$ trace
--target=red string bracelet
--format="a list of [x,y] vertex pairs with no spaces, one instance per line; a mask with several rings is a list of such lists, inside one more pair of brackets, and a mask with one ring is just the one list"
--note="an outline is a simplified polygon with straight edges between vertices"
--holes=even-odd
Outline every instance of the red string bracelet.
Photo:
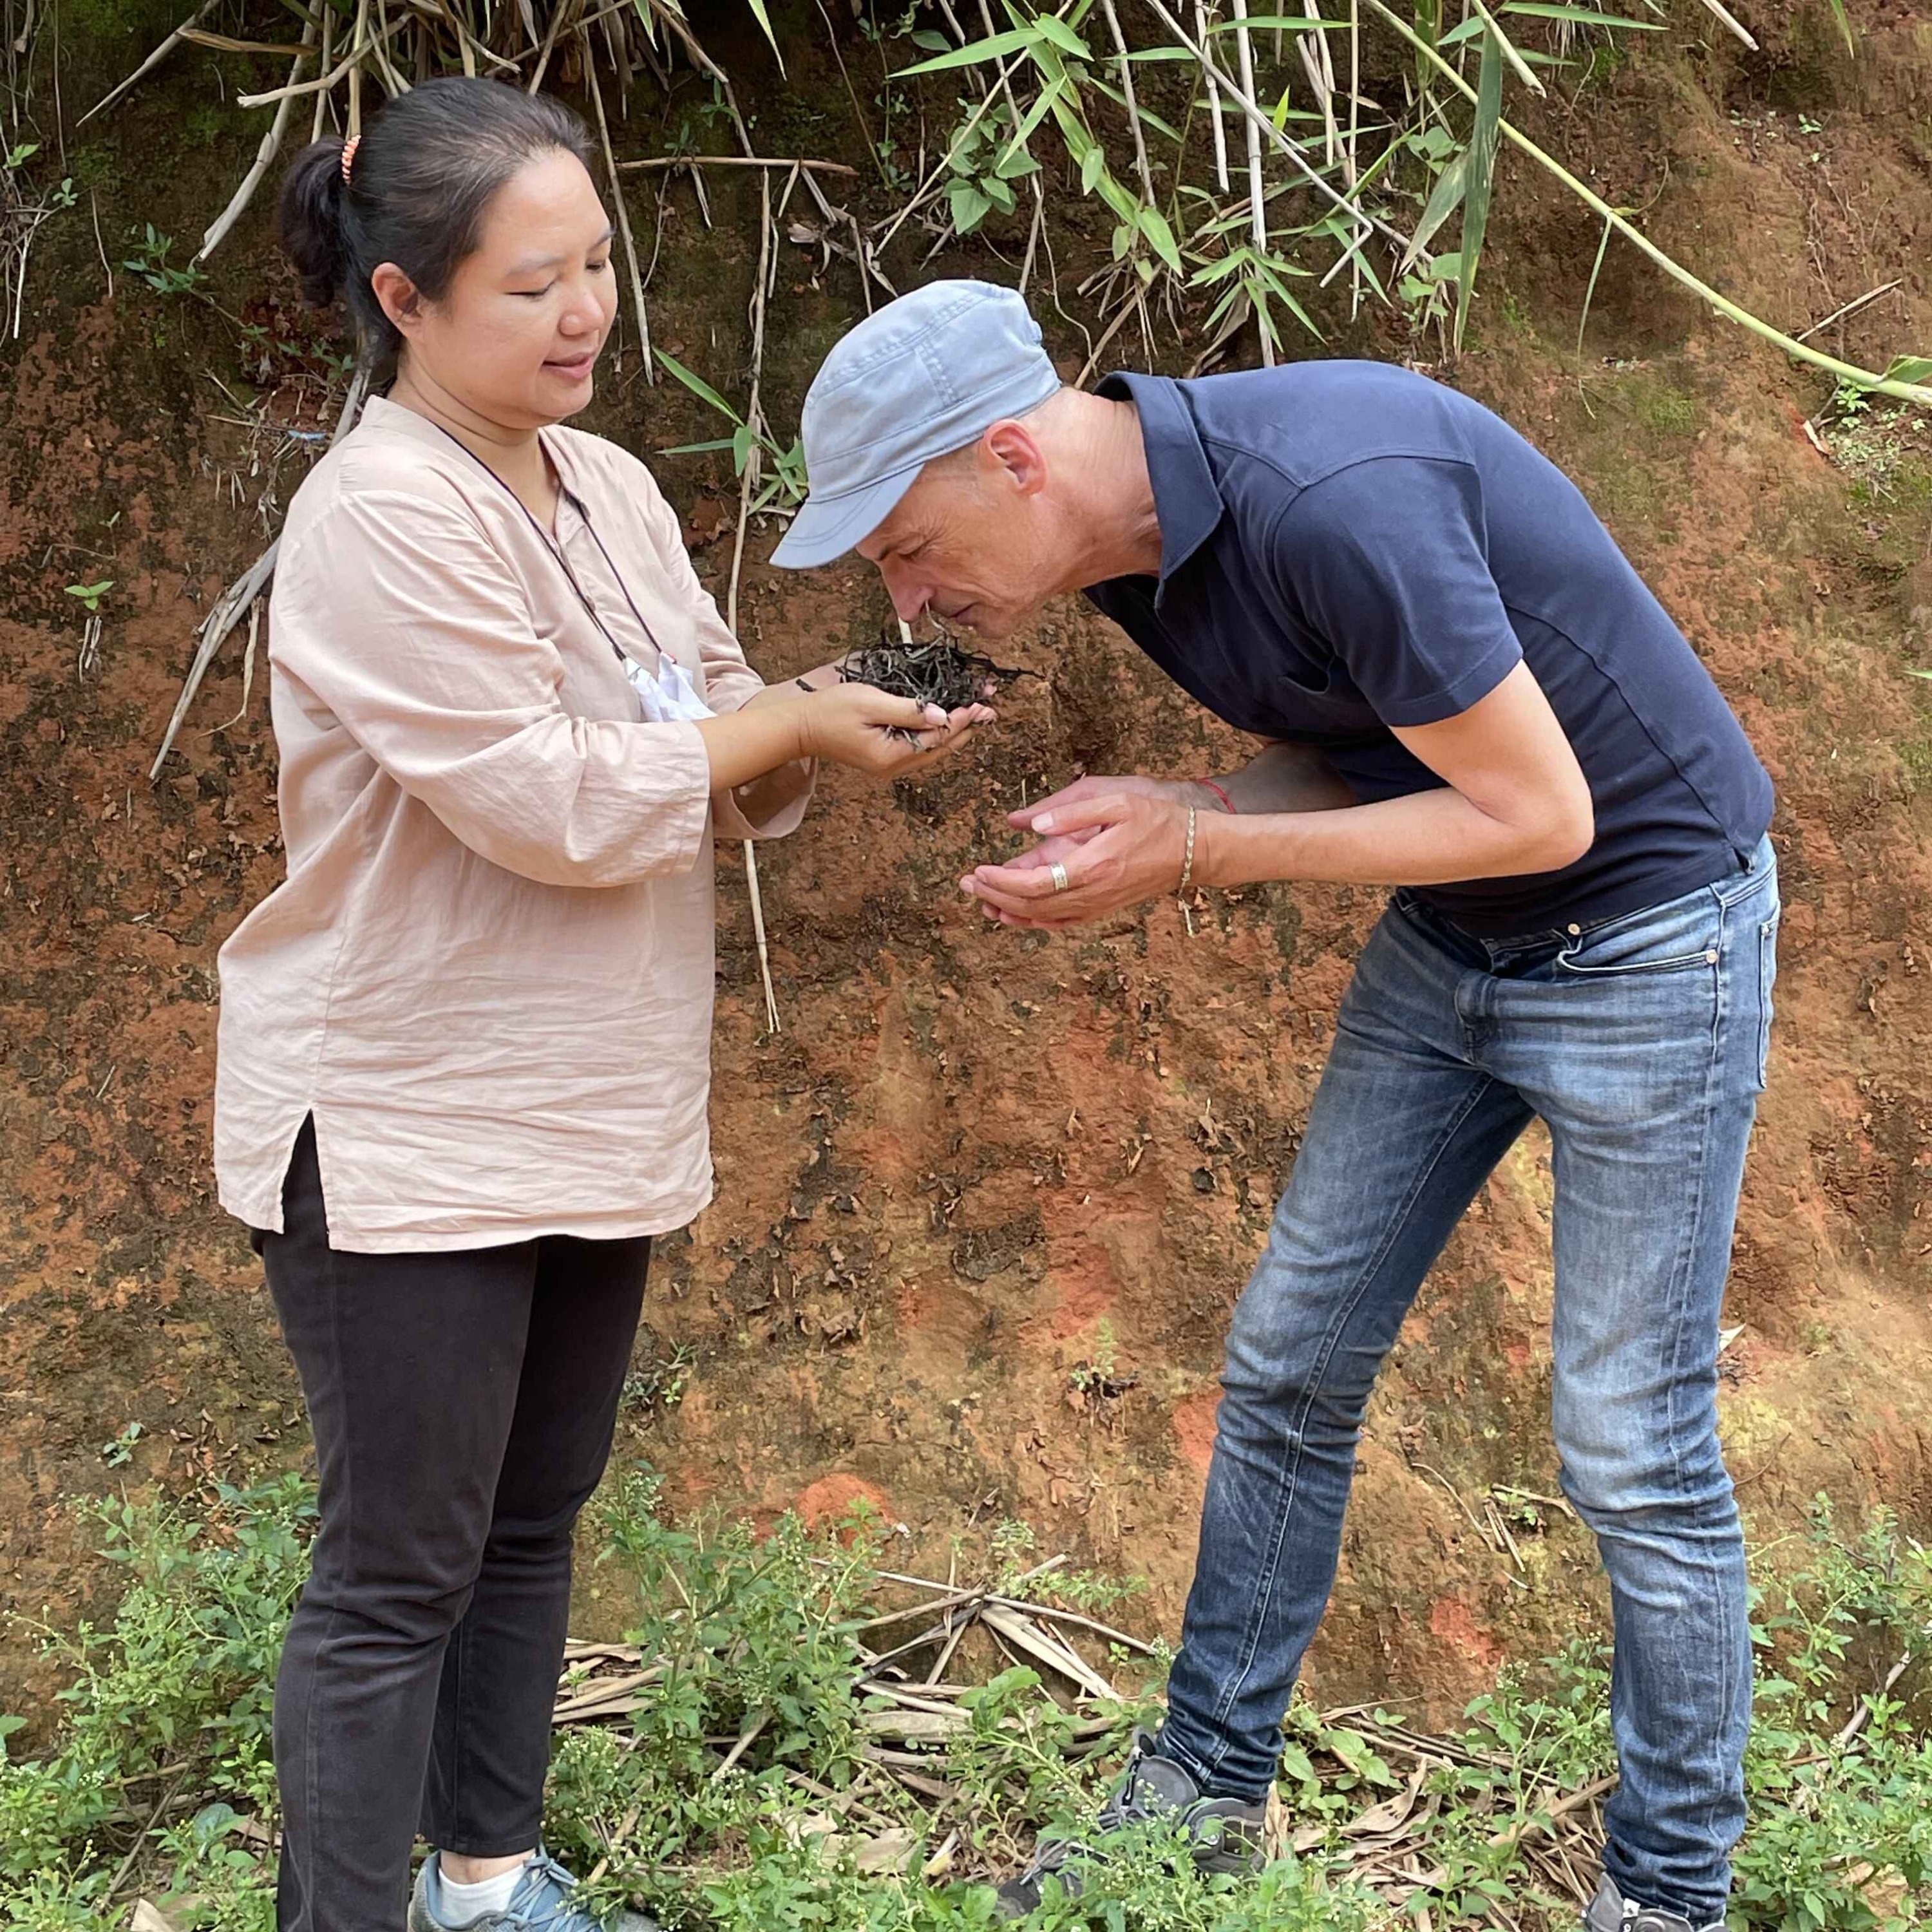
[[1235,814],[1236,809],[1228,794],[1222,785],[1210,779],[1202,779],[1197,782],[1214,794],[1220,801],[1224,811],[1231,815]]

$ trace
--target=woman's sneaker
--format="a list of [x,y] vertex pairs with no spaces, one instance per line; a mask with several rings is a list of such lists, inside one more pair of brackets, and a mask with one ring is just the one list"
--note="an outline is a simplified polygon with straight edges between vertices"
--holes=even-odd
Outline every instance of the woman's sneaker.
[[[1127,1763],[1096,1820],[1096,1834],[1113,1832],[1131,1823],[1157,1820],[1177,1827],[1192,1844],[1194,1863],[1203,1873],[1256,1873],[1264,1863],[1264,1803],[1204,1796],[1181,1766],[1158,1754],[1149,1734],[1137,1732]],[[1080,1867],[1104,1861],[1105,1855],[1082,1838],[1065,1838],[1042,1841],[1033,1862],[1022,1874],[1000,1887],[998,1895],[1002,1916],[1010,1920],[1022,1918],[1039,1906],[1048,1877],[1057,1877],[1064,1895],[1078,1898],[1084,1886]]]
[[[426,1858],[418,1871],[410,1904],[407,1932],[605,1932],[599,1921],[572,1904],[576,1880],[540,1849],[526,1863],[506,1909],[460,1921],[450,1917],[443,1893],[439,1857]],[[662,1932],[655,1919],[626,1910],[620,1914],[608,1932]]]

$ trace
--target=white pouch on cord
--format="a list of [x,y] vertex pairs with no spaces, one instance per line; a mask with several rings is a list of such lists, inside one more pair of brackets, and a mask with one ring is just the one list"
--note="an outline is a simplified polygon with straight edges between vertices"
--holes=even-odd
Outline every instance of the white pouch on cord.
[[625,672],[638,694],[646,722],[692,722],[716,715],[698,693],[682,667],[670,652],[660,650],[658,670],[655,676],[629,655],[624,655]]

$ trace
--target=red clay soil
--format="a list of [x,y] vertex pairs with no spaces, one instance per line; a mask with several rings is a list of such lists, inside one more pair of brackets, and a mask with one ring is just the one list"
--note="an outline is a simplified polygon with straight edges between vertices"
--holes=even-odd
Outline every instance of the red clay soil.
[[[1243,753],[1100,620],[1067,604],[1001,652],[1041,674],[1008,694],[1002,726],[956,766],[884,793],[834,775],[806,829],[761,860],[782,1034],[766,1038],[738,850],[722,849],[715,1207],[663,1250],[620,1448],[670,1470],[679,1503],[824,1516],[864,1495],[905,1527],[908,1562],[1024,1517],[1048,1549],[1150,1580],[1130,1618],[1176,1631],[1212,1430],[1220,1334],[1265,1232],[1376,892],[1277,886],[1203,896],[1191,938],[1172,902],[1072,940],[988,928],[955,887],[969,862],[1010,848],[1004,811],[1082,770],[1211,771]],[[0,892],[0,1608],[70,1622],[101,1586],[63,1498],[298,1460],[304,1425],[254,1259],[212,1202],[208,1146],[217,947],[281,873],[262,676],[244,703],[241,638],[220,662],[158,786],[145,776],[204,609],[261,540],[229,480],[240,446],[203,366],[232,367],[232,334],[120,280],[115,299],[46,310],[0,364],[0,806],[8,832]],[[1932,1525],[1928,1029],[1932,1029],[1931,721],[1912,668],[1932,661],[1932,443],[1922,422],[1885,497],[1821,458],[1802,431],[1829,387],[1697,310],[1622,249],[1611,251],[1580,369],[1570,350],[1595,238],[1587,218],[1513,164],[1474,347],[1447,376],[1501,410],[1576,475],[1708,661],[1778,777],[1787,914],[1774,1061],[1738,1234],[1724,1407],[1733,1467],[1760,1532],[1787,1527],[1817,1490]],[[1495,1484],[1548,1495],[1549,1167],[1536,1134],[1504,1162],[1430,1282],[1371,1413],[1336,1604],[1312,1665],[1321,1694],[1409,1699],[1438,1718],[1484,1682],[1500,1658],[1534,1654],[1603,1616],[1586,1540],[1555,1510],[1524,1505],[1510,1522],[1521,1563],[1474,1525]],[[1658,56],[1541,129],[1660,236],[1747,304],[1796,326],[1898,274],[1904,284],[1842,332],[1856,355],[1932,348],[1932,27],[1868,10],[1856,70],[1792,14],[1777,58]],[[752,564],[741,626],[754,662],[782,675],[875,634],[883,602],[857,567],[796,580]],[[664,391],[615,382],[595,423],[651,452],[696,427]],[[718,577],[730,545],[694,466],[658,464]],[[49,1675],[16,1631],[0,1665],[0,1708],[38,1709]],[[708,294],[666,327],[738,328],[741,270],[713,264]],[[82,613],[64,586],[112,578],[98,668],[80,668]],[[680,1403],[651,1406],[652,1370],[689,1349]],[[827,322],[799,335],[787,410]],[[138,1422],[130,1462],[110,1467],[103,1447]]]

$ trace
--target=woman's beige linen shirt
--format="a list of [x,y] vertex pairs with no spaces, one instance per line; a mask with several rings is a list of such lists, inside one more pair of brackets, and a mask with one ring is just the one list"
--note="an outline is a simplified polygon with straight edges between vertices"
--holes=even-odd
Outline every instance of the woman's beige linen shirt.
[[[748,824],[729,796],[710,797],[706,748],[694,724],[641,722],[639,698],[544,538],[507,488],[434,424],[380,398],[296,493],[282,540],[271,608],[272,702],[288,878],[223,947],[214,1157],[223,1205],[254,1228],[280,1230],[282,1183],[302,1122],[313,1114],[332,1244],[358,1252],[446,1250],[504,1244],[549,1232],[606,1239],[662,1232],[688,1222],[711,1197],[707,1110],[714,966],[712,829],[737,838],[788,832],[804,813],[811,770],[795,766],[794,795],[764,825]],[[675,517],[643,465],[604,440],[560,428],[543,436],[566,491],[554,538],[605,627],[648,671],[670,650],[715,711],[738,708],[760,687],[691,566]]]

